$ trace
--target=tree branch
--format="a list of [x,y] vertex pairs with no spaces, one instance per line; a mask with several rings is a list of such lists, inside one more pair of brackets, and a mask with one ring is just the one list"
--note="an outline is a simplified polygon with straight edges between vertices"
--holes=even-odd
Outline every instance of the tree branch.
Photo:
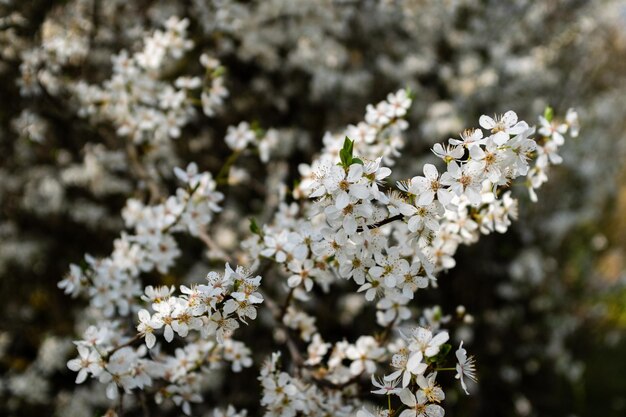
[[361,232],[365,230],[365,228],[368,229],[375,229],[383,226],[390,223],[394,222],[394,221],[403,219],[404,216],[402,214],[398,214],[396,215],[388,218],[377,223],[371,225],[367,225],[364,227],[359,227],[357,228],[357,232]]

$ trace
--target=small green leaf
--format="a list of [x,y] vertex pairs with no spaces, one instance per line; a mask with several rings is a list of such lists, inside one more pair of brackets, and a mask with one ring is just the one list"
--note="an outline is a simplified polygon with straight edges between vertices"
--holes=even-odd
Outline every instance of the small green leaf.
[[353,164],[353,151],[354,141],[350,140],[346,135],[343,146],[339,153],[341,161],[340,165],[344,167],[344,169],[348,169],[349,166]]
[[444,344],[440,347],[440,351],[438,355],[445,357],[447,356],[450,351],[452,347],[452,345],[447,343],[445,344]]
[[406,87],[405,90],[407,97],[411,99],[412,100],[414,100],[416,96],[415,92],[409,87]]
[[548,122],[552,122],[554,115],[553,107],[547,106],[544,111],[544,117]]
[[255,218],[252,217],[248,220],[250,220],[250,231],[254,234],[261,236],[261,230],[257,223]]
[[343,149],[344,149],[351,153],[353,149],[353,141],[347,136],[345,136],[343,147]]
[[345,149],[341,149],[339,153],[340,155],[341,165],[345,166],[344,167],[348,166],[348,163],[349,157]]
[[357,158],[353,158],[351,162],[353,163],[351,164],[357,164],[364,165],[364,163],[361,159]]
[[426,358],[426,363],[431,364],[442,364],[445,360],[452,347],[452,345],[446,343],[446,344],[441,345],[440,350],[438,354],[432,357]]

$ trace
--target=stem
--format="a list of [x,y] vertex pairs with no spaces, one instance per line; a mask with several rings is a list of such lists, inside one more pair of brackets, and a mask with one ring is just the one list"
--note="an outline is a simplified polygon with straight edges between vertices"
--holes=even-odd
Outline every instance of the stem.
[[398,317],[397,314],[392,321],[386,326],[381,336],[380,344],[382,345],[382,344],[387,342],[391,335],[391,331],[393,328]]
[[105,355],[104,354],[104,359],[107,359],[113,354],[117,351],[125,347],[131,346],[141,339],[141,334],[138,333],[131,339],[127,342],[116,347],[109,352]]
[[118,404],[118,415],[121,416],[124,414],[124,407],[123,403],[124,395],[124,391],[118,386],[119,403]]
[[161,191],[158,184],[152,179],[148,173],[145,168],[141,163],[136,148],[133,143],[127,141],[126,146],[126,151],[131,167],[135,174],[138,178],[145,182],[148,187],[150,194],[150,203],[156,203],[161,197]]
[[228,174],[232,165],[234,164],[241,154],[243,150],[239,150],[232,153],[228,158],[218,173],[216,177],[216,183],[220,185],[223,184],[227,184]]
[[144,391],[140,391],[139,396],[141,406],[143,414],[144,417],[148,417],[151,415],[150,414],[146,399],[146,395]]
[[293,297],[294,292],[295,288],[291,288],[289,292],[281,309],[280,314],[281,322],[284,317],[290,304]]
[[436,368],[435,371],[456,371],[456,368]]
[[364,231],[364,228],[371,229],[373,229],[381,227],[385,225],[393,222],[397,220],[401,220],[404,216],[402,214],[398,214],[398,215],[393,216],[374,224],[365,226],[366,227],[358,227],[356,232],[360,232]]
[[286,326],[283,321],[283,315],[281,314],[281,310],[275,300],[266,293],[259,289],[259,291],[263,296],[265,303],[272,312],[277,325],[284,331],[286,339],[286,344],[290,355],[297,370],[302,365],[304,361],[300,353],[295,341],[290,333],[291,329]]

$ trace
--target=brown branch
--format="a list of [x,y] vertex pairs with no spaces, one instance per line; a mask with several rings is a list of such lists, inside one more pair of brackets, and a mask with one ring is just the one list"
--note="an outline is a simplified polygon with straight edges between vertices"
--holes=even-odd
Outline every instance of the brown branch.
[[294,294],[295,288],[291,288],[280,311],[280,315],[281,319],[284,318],[284,317],[291,302]]
[[304,361],[295,341],[291,334],[291,330],[288,326],[284,324],[283,319],[284,315],[281,314],[282,309],[278,305],[276,301],[266,293],[259,289],[259,291],[263,296],[265,303],[272,312],[277,325],[284,331],[286,337],[285,342],[286,344],[295,366],[298,370],[303,365]]
[[404,216],[402,214],[398,214],[396,215],[388,218],[379,222],[375,223],[371,225],[367,225],[364,227],[359,227],[357,228],[357,232],[361,232],[365,230],[366,229],[373,229],[381,227],[385,225],[393,222],[397,220],[401,220]]
[[142,335],[138,333],[131,339],[127,342],[120,345],[114,348],[109,352],[105,355],[104,359],[107,359],[113,354],[117,351],[125,347],[131,346],[140,340],[141,340]]
[[150,204],[154,204],[161,199],[161,191],[158,184],[152,179],[140,161],[137,151],[133,143],[129,141],[127,141],[125,149],[130,165],[136,176],[138,178],[145,182],[150,192]]

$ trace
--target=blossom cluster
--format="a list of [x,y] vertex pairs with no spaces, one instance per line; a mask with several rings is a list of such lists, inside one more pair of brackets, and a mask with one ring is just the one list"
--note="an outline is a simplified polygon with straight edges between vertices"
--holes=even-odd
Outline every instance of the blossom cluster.
[[[505,232],[517,214],[517,202],[508,189],[516,178],[529,175],[531,162],[541,156],[533,136],[535,130],[510,111],[499,117],[482,116],[479,121],[480,128],[467,129],[456,139],[450,138],[447,144],[436,144],[431,151],[446,165],[441,175],[435,165],[425,164],[423,174],[398,182],[395,191],[384,182],[393,172],[383,164],[383,154],[371,159],[370,149],[389,149],[389,128],[396,134],[406,122],[402,119],[411,103],[409,92],[402,90],[375,106],[369,106],[362,127],[369,126],[375,132],[368,141],[353,140],[344,135],[343,145],[338,137],[326,136],[324,150],[311,166],[300,167],[305,176],[294,197],[308,196],[299,204],[283,205],[272,222],[261,229],[253,223],[253,235],[243,245],[256,262],[265,257],[281,267],[289,293],[306,302],[316,284],[325,292],[341,278],[355,281],[367,301],[376,301],[377,322],[389,332],[413,317],[409,304],[417,290],[436,286],[438,272],[455,267],[454,255],[459,245],[475,243],[481,233]],[[375,384],[386,394],[397,394],[403,404],[414,411],[403,411],[405,417],[427,410],[434,415],[444,415],[439,404],[445,396],[436,383],[437,363],[444,363],[451,346],[445,344],[450,335],[444,329],[436,334],[427,327],[413,328],[410,333],[384,343],[370,336],[362,336],[353,344],[344,341],[333,345],[325,343],[306,313],[291,307],[281,320],[289,328],[300,330],[300,338],[309,343],[307,364],[324,370],[324,381],[338,388],[363,375],[372,375],[388,356],[392,355],[391,367],[396,370]],[[287,374],[278,372],[262,380],[264,388],[294,393],[263,402],[268,405],[267,416],[305,414],[314,415],[295,394],[309,388],[306,382],[294,382]],[[456,376],[467,393],[466,377],[475,381],[474,359],[468,356],[462,342],[457,351]],[[571,110],[564,127],[576,129],[576,114]],[[541,143],[552,140],[542,131]],[[374,118],[374,108],[381,113]]]
[[123,233],[114,243],[114,250],[108,258],[98,259],[89,255],[85,257],[86,264],[84,268],[74,264],[70,266],[70,273],[59,283],[59,287],[74,297],[81,295],[87,295],[92,306],[100,310],[107,317],[113,316],[116,311],[121,315],[125,316],[131,313],[132,300],[143,292],[139,279],[140,274],[155,269],[162,273],[167,272],[181,252],[173,235],[177,232],[184,232],[195,235],[211,221],[215,213],[221,210],[219,203],[223,198],[223,194],[217,191],[215,182],[210,173],[198,173],[197,166],[193,163],[188,166],[186,172],[179,168],[174,171],[185,187],[178,188],[176,194],[169,197],[165,203],[146,207],[139,200],[129,199],[123,211],[123,216],[127,227],[134,229],[134,234]]
[[[60,414],[121,416],[125,414],[230,416],[320,416],[395,417],[442,416],[458,403],[450,392],[479,393],[474,357],[467,352],[485,344],[472,339],[473,317],[460,305],[453,315],[425,305],[422,300],[441,297],[438,287],[462,258],[459,247],[476,243],[482,235],[507,232],[518,215],[519,184],[535,202],[555,165],[577,164],[566,138],[579,136],[578,114],[571,108],[561,119],[548,107],[534,127],[512,111],[477,118],[486,108],[501,111],[514,106],[521,115],[542,111],[547,102],[571,102],[559,80],[567,80],[562,51],[576,49],[584,56],[604,47],[576,43],[594,35],[597,25],[580,2],[566,0],[535,7],[519,1],[519,19],[510,19],[510,5],[473,2],[323,2],[271,0],[257,3],[234,0],[135,3],[122,1],[72,0],[46,8],[43,23],[17,12],[0,17],[0,76],[14,84],[17,107],[1,116],[17,139],[0,130],[0,143],[16,159],[0,169],[7,179],[0,188],[2,211],[21,210],[29,215],[0,223],[0,271],[11,271],[11,257],[41,270],[41,259],[58,254],[32,237],[64,224],[118,237],[111,244],[91,245],[83,261],[57,261],[70,269],[57,287],[73,297],[76,342],[72,360],[70,336],[54,348],[42,345],[40,356],[22,373],[21,359],[0,382],[0,400],[6,391],[18,401],[46,404],[52,372],[75,372],[77,387],[55,394]],[[494,285],[497,295],[511,298],[538,268],[536,251],[521,252],[510,269],[516,282]],[[571,376],[581,373],[564,350],[566,332],[556,329],[545,355]],[[513,316],[510,310],[487,311],[482,319],[502,324]],[[601,113],[611,98],[609,93],[584,111]],[[574,23],[566,25],[553,19],[558,10],[568,10]],[[581,80],[594,71],[583,64],[570,75]],[[457,377],[458,387],[440,376],[448,372]],[[0,332],[0,359],[4,359],[4,332]],[[532,355],[521,343],[514,352]],[[515,380],[510,367],[499,374]],[[615,87],[614,100],[619,104],[621,90]],[[35,291],[30,300],[44,305]],[[8,239],[24,228],[30,233]],[[429,150],[418,161],[420,146]]]
[[165,22],[165,31],[157,30],[144,40],[144,48],[130,55],[125,49],[113,58],[113,75],[100,86],[81,83],[76,84],[74,93],[80,100],[80,114],[110,121],[116,128],[117,135],[131,138],[135,143],[154,142],[163,142],[170,138],[180,138],[182,128],[196,115],[195,106],[200,105],[205,116],[213,116],[223,103],[224,98],[228,96],[228,91],[224,85],[224,69],[216,59],[204,54],[198,58],[204,71],[204,76],[178,76],[173,82],[168,82],[166,76],[172,65],[181,60],[186,52],[193,48],[193,42],[188,38],[187,31],[189,20],[172,17]]
[[[201,401],[202,380],[201,375],[219,367],[221,363],[228,362],[233,372],[240,372],[243,368],[252,366],[251,350],[243,343],[232,338],[234,332],[239,326],[238,320],[246,323],[245,318],[256,319],[256,305],[264,301],[256,290],[262,277],[250,277],[244,269],[239,266],[235,271],[227,264],[224,275],[212,272],[207,275],[207,283],[191,287],[181,286],[181,296],[173,296],[174,288],[148,286],[141,298],[154,313],[144,309],[138,311],[137,336],[125,337],[120,321],[111,321],[98,327],[90,326],[85,332],[82,339],[75,342],[80,356],[67,362],[67,367],[77,373],[76,384],[84,383],[88,377],[97,378],[100,383],[106,384],[106,396],[114,401],[122,393],[131,394],[134,389],[153,390],[155,403],[159,404],[170,397],[187,415],[191,413],[190,403]],[[155,331],[163,328],[163,337],[168,342],[173,341],[174,333],[183,338],[189,336],[189,330],[198,331],[197,337],[190,337],[184,347],[176,349],[173,354],[166,354],[156,343]],[[135,346],[140,337],[145,340],[145,345]],[[235,312],[237,318],[228,317]]]

